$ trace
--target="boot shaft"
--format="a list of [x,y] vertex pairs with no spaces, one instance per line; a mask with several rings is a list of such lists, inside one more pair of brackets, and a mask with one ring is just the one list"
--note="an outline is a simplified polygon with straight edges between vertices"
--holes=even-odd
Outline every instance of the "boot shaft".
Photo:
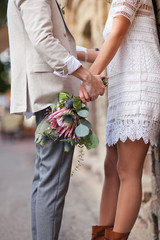
[[105,230],[108,229],[113,229],[113,227],[104,226],[100,226],[96,225],[98,226],[92,226],[92,236],[91,240],[104,240],[105,234]]
[[104,240],[105,230],[106,226],[92,226],[92,236],[91,240]]
[[129,233],[119,233],[115,232],[111,229],[106,229],[105,231],[105,235],[104,239],[107,240],[127,240],[129,235]]

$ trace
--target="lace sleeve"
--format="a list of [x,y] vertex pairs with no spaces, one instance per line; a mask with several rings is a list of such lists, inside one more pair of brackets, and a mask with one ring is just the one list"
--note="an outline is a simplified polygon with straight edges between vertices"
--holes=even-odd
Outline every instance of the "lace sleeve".
[[114,5],[115,10],[114,17],[119,15],[123,15],[125,17],[132,23],[135,17],[135,15],[141,4],[141,0],[117,0]]

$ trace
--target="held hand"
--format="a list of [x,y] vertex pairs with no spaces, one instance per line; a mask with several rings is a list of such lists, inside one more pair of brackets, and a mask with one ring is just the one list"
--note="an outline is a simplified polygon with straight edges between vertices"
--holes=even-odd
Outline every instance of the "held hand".
[[103,95],[105,91],[105,87],[101,79],[101,76],[97,75],[92,75],[91,73],[91,76],[90,81],[86,81],[84,82],[84,86],[87,92],[90,97],[90,101],[92,101],[98,98],[99,95],[103,96],[101,95]]
[[[98,75],[94,75],[96,76],[90,75],[92,76],[91,80],[92,81],[83,82],[83,83],[80,88],[79,93],[79,95],[82,101],[86,104],[86,102],[92,101],[98,98],[99,95],[103,95],[105,91],[106,82],[107,77],[103,77],[102,77]],[[101,79],[103,78],[103,80]]]
[[90,101],[90,97],[87,92],[85,88],[83,82],[82,85],[80,87],[79,92],[79,96],[84,104],[87,105],[87,101],[88,103]]
[[81,66],[81,67],[76,70],[76,71],[72,73],[72,75],[82,80],[83,82],[82,87],[80,91],[81,97],[82,97],[82,101],[86,102],[88,101],[92,101],[96,99],[100,94],[101,96],[103,95],[105,90],[105,86],[102,81],[102,79],[103,77],[99,75],[93,75],[92,73]]

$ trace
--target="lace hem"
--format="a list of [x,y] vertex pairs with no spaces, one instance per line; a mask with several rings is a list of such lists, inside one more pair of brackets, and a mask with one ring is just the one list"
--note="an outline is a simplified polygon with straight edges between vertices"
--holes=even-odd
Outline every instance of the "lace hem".
[[159,131],[160,133],[160,121],[156,121],[140,120],[127,119],[125,120],[112,120],[111,122],[107,122],[106,129],[106,143],[109,147],[115,144],[120,140],[124,143],[128,138],[132,141],[139,140],[142,138],[145,143],[146,144],[150,143],[152,147],[153,146],[157,146],[158,136]]

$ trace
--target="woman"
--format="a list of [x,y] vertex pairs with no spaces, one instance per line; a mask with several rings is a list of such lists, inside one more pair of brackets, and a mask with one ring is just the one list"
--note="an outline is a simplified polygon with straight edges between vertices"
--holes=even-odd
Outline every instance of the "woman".
[[[108,103],[109,101],[106,129],[106,139],[107,153],[105,163],[105,178],[101,201],[99,226],[94,226],[92,239],[100,240],[104,239],[113,240],[126,240],[137,218],[141,203],[142,193],[141,181],[144,161],[150,144],[153,146],[157,146],[157,136],[160,129],[160,50],[156,26],[153,4],[151,0],[113,0],[106,25],[103,33],[105,41],[99,53],[95,51],[88,51],[88,56],[82,52],[78,52],[78,58],[83,61],[85,56],[89,62],[94,62],[89,70],[93,74],[99,74],[107,67],[109,79],[108,92]],[[91,100],[82,84],[80,91],[80,98],[85,102]]]

